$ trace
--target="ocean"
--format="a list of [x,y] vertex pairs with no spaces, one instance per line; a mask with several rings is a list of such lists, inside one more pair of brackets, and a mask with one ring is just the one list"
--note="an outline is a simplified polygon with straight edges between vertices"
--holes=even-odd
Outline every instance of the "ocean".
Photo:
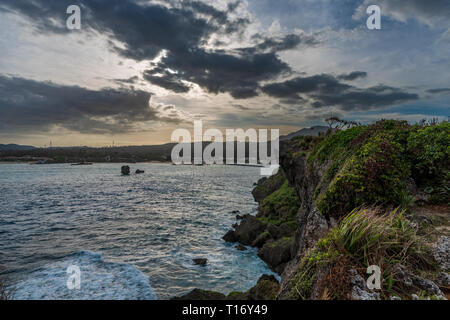
[[[0,266],[12,285],[14,299],[166,299],[186,293],[195,288],[218,291],[226,294],[232,291],[245,291],[252,287],[263,273],[273,274],[264,262],[258,258],[254,248],[239,252],[233,244],[225,243],[221,238],[236,220],[233,210],[239,210],[241,214],[256,214],[257,205],[250,194],[254,184],[259,178],[260,168],[229,166],[173,166],[169,164],[132,164],[130,176],[120,176],[121,164],[95,164],[91,166],[72,166],[68,164],[40,165],[18,164],[0,164]],[[71,290],[67,286],[68,277],[67,268],[74,265],[80,268],[80,288]],[[208,258],[207,266],[193,265],[192,258]],[[133,174],[136,169],[146,170],[144,175]]]

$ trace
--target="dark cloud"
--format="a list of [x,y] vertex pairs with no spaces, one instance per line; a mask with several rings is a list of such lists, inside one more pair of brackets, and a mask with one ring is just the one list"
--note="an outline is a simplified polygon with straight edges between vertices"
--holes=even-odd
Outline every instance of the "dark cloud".
[[340,82],[338,77],[324,74],[307,77],[299,77],[283,82],[270,84],[263,87],[262,91],[270,96],[282,99],[289,99],[294,102],[297,99],[308,99],[312,108],[336,107],[342,110],[367,110],[377,108],[381,108],[418,99],[418,95],[406,92],[401,89],[381,85],[368,88],[360,88]]
[[127,79],[114,79],[113,82],[120,84],[135,84],[139,81],[139,77],[135,76],[134,76]]
[[181,119],[162,119],[156,109],[150,107],[149,103],[151,96],[148,92],[125,89],[104,89],[96,91],[74,86],[65,86],[54,84],[50,82],[39,82],[32,80],[0,76],[0,114],[1,124],[0,131],[7,132],[29,132],[50,130],[56,126],[82,133],[120,133],[136,131],[136,124],[142,124],[148,121],[166,121],[179,122]]
[[177,74],[171,73],[167,70],[158,68],[154,70],[149,70],[145,71],[143,76],[145,80],[149,81],[153,84],[164,88],[172,91],[176,93],[186,93],[190,91],[191,87],[190,85],[184,83],[182,78],[180,78]]
[[301,45],[311,47],[318,45],[321,42],[314,36],[302,34],[290,34],[282,36],[274,37],[265,37],[259,34],[256,35],[252,38],[260,41],[251,47],[243,48],[239,49],[239,51],[249,54],[269,52],[275,52],[273,53],[294,49]]
[[226,92],[230,93],[233,97],[238,99],[254,97],[258,95],[259,82],[272,79],[277,76],[289,73],[291,69],[287,64],[283,62],[273,53],[266,53],[250,55],[234,55],[221,51],[214,51],[210,52],[201,49],[197,50],[192,50],[182,55],[172,54],[168,55],[161,60],[159,67],[165,69],[177,70],[176,78],[195,83],[206,89],[208,92],[217,94]]
[[263,92],[273,97],[280,98],[300,98],[300,94],[307,94],[320,93],[326,95],[338,94],[352,87],[348,85],[341,83],[334,76],[324,74],[308,77],[298,77],[284,82],[271,84],[267,85],[262,88]]
[[83,31],[93,30],[110,36],[111,40],[118,40],[121,44],[110,40],[111,49],[123,57],[133,59],[138,61],[152,59],[164,52],[164,56],[156,72],[152,69],[144,72],[144,78],[151,83],[179,93],[188,92],[190,87],[186,82],[196,83],[211,93],[229,93],[236,98],[243,99],[258,96],[259,82],[270,80],[290,72],[291,68],[278,57],[278,52],[295,48],[300,45],[309,46],[317,45],[317,41],[313,36],[299,35],[289,35],[274,38],[259,36],[261,40],[253,46],[234,50],[205,49],[205,44],[215,35],[223,35],[238,34],[245,29],[250,20],[243,18],[231,18],[233,12],[239,6],[239,2],[230,3],[224,12],[200,1],[167,2],[171,5],[129,0],[44,0],[25,1],[21,0],[3,0],[0,6],[4,10],[11,10],[28,17],[35,23],[41,32],[67,32],[65,27],[66,11],[67,5],[81,3],[83,15],[82,24]]
[[367,72],[357,71],[347,74],[343,74],[338,76],[338,79],[348,81],[353,81],[362,78],[366,78],[367,76]]
[[427,93],[436,94],[450,94],[450,88],[438,88],[436,89],[430,89],[426,91]]

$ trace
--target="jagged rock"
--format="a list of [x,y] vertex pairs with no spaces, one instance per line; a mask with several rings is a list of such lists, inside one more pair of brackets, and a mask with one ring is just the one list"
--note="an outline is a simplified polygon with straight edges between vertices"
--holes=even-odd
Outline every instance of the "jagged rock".
[[226,297],[222,294],[217,292],[198,289],[193,290],[187,294],[182,296],[173,298],[172,300],[191,300],[195,301],[210,300],[224,300]]
[[239,210],[235,210],[230,213],[234,214],[238,214],[241,212]]
[[284,183],[284,179],[283,175],[280,170],[279,173],[275,175],[268,178],[263,178],[259,180],[256,186],[252,192],[252,194],[256,202],[260,203],[263,200],[268,196],[279,189],[283,184]]
[[194,259],[193,260],[194,264],[197,265],[205,266],[207,264],[208,260],[209,259],[203,258],[196,258]]
[[295,245],[294,249],[300,256],[309,249],[313,247],[318,240],[323,237],[328,233],[329,229],[328,223],[326,219],[319,211],[316,207],[310,209],[302,207],[298,215],[297,219],[298,229],[295,236]]
[[275,226],[277,225],[269,224],[271,225],[268,225],[266,230],[271,236],[275,240],[280,238],[280,232],[279,227]]
[[137,169],[135,172],[135,174],[143,174],[146,172],[143,170]]
[[398,284],[403,287],[405,291],[410,292],[414,292],[425,291],[428,295],[445,296],[436,284],[430,280],[423,278],[413,274],[409,271],[402,265],[396,264],[393,269],[393,273],[395,274],[395,278]]
[[380,300],[381,298],[379,293],[372,290],[368,290],[366,282],[364,279],[356,270],[352,269],[351,271],[350,269],[351,282],[352,286],[351,297],[354,300]]
[[448,273],[442,272],[438,275],[437,279],[437,283],[441,286],[450,287],[450,274]]
[[236,220],[243,220],[244,218],[244,216],[238,215],[236,215]]
[[130,173],[130,167],[128,166],[123,166],[122,165],[121,170],[122,175],[129,175]]
[[277,240],[284,237],[288,237],[292,235],[292,231],[288,225],[288,224],[285,223],[280,226],[279,227],[272,224],[268,225],[266,231],[271,235],[273,239]]
[[[256,238],[265,230],[265,225],[256,218],[250,215],[245,215],[241,223],[234,232],[234,236],[236,240],[235,242],[239,242],[244,245],[251,245]],[[227,233],[227,238],[234,238],[232,236]]]
[[247,251],[248,250],[245,246],[241,245],[237,245],[236,248],[237,250],[242,251]]
[[433,254],[435,259],[438,263],[441,270],[444,271],[450,271],[450,237],[445,236],[441,236],[438,240],[435,246],[434,247]]
[[249,290],[248,295],[248,300],[275,300],[277,296],[280,286],[276,278],[272,275],[262,275],[255,286]]
[[237,236],[236,235],[235,231],[231,230],[229,230],[223,237],[222,239],[227,242],[237,242],[238,240]]
[[258,250],[258,256],[262,259],[268,264],[271,269],[280,274],[282,273],[286,263],[290,261],[291,257],[292,238],[284,238],[279,240],[267,242],[263,247]]
[[252,247],[256,247],[259,248],[263,247],[265,243],[271,239],[272,239],[271,235],[267,232],[263,232],[255,239],[251,245]]

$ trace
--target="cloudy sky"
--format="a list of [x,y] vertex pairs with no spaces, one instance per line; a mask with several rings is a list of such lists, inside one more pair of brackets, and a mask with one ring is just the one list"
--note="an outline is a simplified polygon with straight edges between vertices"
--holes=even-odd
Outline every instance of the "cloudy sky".
[[[366,123],[381,118],[405,119],[413,122],[424,118],[437,117],[447,119],[450,109],[450,0],[229,0],[0,0],[0,143],[17,143],[44,146],[52,140],[54,146],[81,145],[99,146],[110,145],[114,139],[118,145],[143,145],[169,142],[172,131],[177,128],[191,128],[193,120],[203,120],[206,128],[278,128],[284,133],[323,123],[323,119],[332,115]],[[367,30],[367,6],[378,4],[382,11],[382,30]],[[66,27],[67,9],[71,4],[81,7],[81,30],[70,30]]]

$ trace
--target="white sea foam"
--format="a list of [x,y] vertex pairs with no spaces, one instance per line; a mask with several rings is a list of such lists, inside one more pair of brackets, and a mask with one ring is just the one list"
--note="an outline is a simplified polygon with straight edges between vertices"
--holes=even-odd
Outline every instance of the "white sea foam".
[[[129,264],[105,262],[99,254],[86,251],[82,251],[69,256],[57,262],[44,266],[37,270],[30,273],[28,277],[15,284],[13,290],[13,299],[20,300],[116,300],[156,300],[157,296],[150,285],[148,277],[141,272],[134,266]],[[67,286],[67,281],[70,275],[67,274],[67,268],[72,265],[79,266],[81,273],[81,278],[80,289],[69,290]]]

